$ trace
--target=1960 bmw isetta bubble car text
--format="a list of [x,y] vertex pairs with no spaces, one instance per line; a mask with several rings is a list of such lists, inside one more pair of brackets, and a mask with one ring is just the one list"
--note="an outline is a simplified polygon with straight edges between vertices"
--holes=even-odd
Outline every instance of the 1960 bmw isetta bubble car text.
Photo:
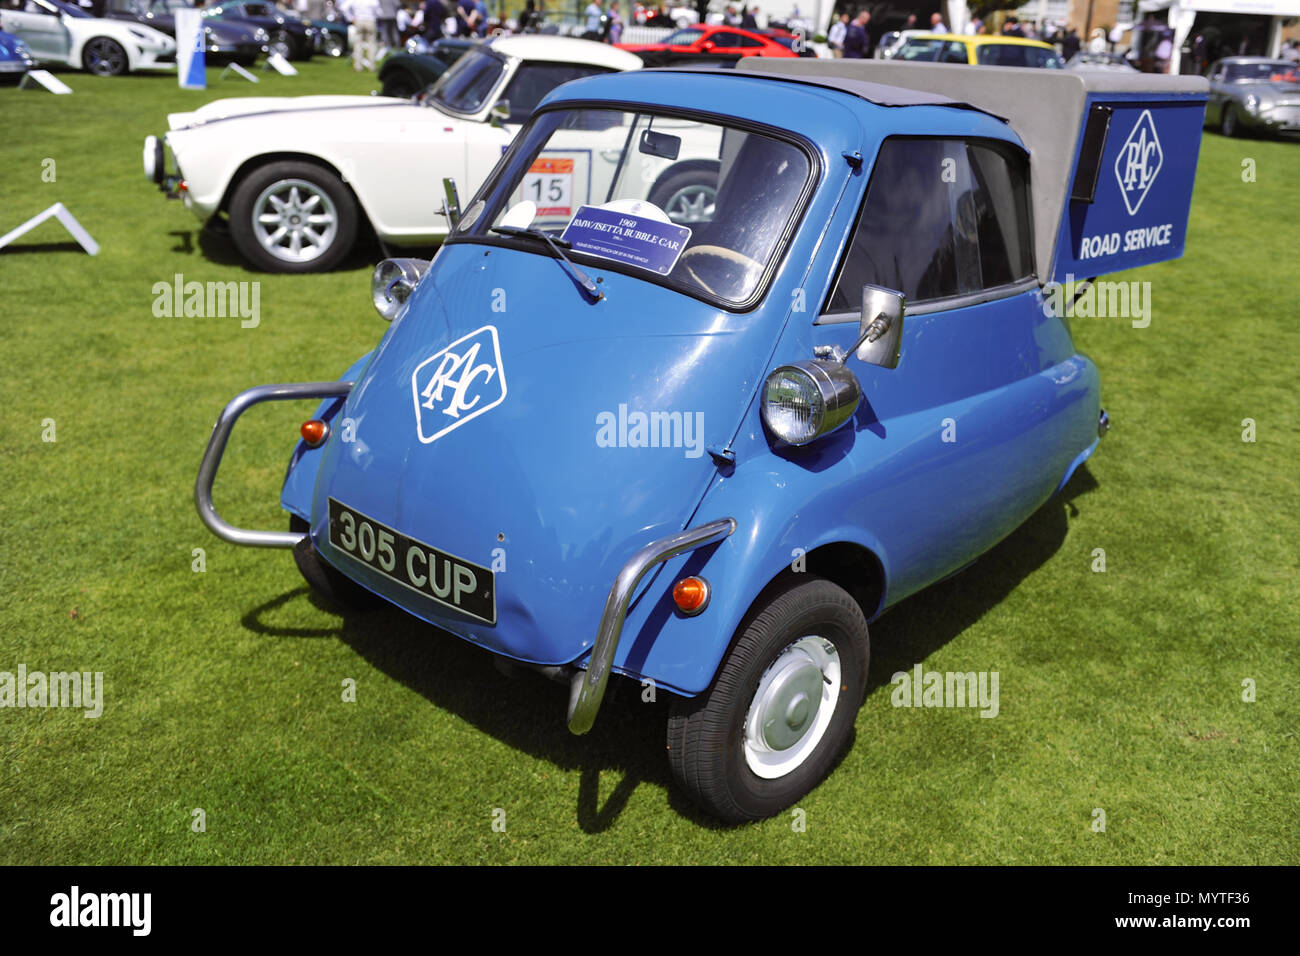
[[[374,301],[392,323],[377,347],[335,382],[264,386],[240,394],[221,415],[200,468],[195,500],[207,525],[232,543],[292,548],[307,579],[342,602],[376,595],[449,632],[570,684],[568,728],[580,734],[591,728],[611,673],[653,683],[675,695],[667,737],[677,782],[704,808],[729,822],[761,818],[792,804],[820,781],[851,737],[867,679],[869,622],[895,603],[962,567],[1010,533],[1058,489],[1092,452],[1105,425],[1096,366],[1075,350],[1066,321],[1045,306],[1042,285],[1070,273],[1087,277],[1181,255],[1206,94],[1203,79],[1051,74],[869,61],[827,64],[790,59],[723,74],[669,70],[591,77],[550,94],[473,200],[432,263],[390,259],[376,269]],[[292,456],[282,494],[290,531],[251,531],[229,525],[212,506],[213,480],[235,419],[258,401],[323,398]],[[650,201],[651,170],[687,149],[714,157],[720,178],[708,217],[681,226]],[[943,441],[945,421],[956,422],[959,441]],[[537,178],[560,180],[551,201]],[[596,175],[595,148],[614,172]]]

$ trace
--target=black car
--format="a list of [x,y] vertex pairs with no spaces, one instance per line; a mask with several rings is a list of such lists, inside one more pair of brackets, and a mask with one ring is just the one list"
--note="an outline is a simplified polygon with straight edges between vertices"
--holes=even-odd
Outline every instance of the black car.
[[204,8],[204,16],[210,20],[247,25],[264,30],[268,36],[264,49],[268,54],[277,53],[287,59],[310,59],[316,49],[318,29],[294,13],[269,2],[246,2],[242,0],[232,0]]
[[[208,62],[235,62],[246,66],[252,64],[267,44],[268,36],[264,30],[248,24],[210,20],[204,24],[204,53]],[[191,7],[187,0],[107,0],[103,16],[109,18],[136,22],[149,26],[175,38],[176,34],[174,10]]]
[[443,38],[434,42],[431,46],[421,39],[412,38],[407,44],[407,52],[395,52],[386,57],[381,66],[378,75],[382,85],[382,95],[396,97],[407,98],[425,89],[436,81],[449,66],[468,50],[474,47],[477,41],[467,39]]

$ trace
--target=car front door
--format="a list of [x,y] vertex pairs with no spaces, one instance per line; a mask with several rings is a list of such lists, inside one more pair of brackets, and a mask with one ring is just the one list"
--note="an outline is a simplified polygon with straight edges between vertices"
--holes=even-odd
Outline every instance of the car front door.
[[864,284],[901,291],[907,300],[900,363],[894,370],[852,362],[863,392],[852,449],[860,484],[851,500],[852,519],[877,538],[892,557],[891,596],[904,597],[964,565],[1016,528],[1053,492],[1074,459],[1096,436],[1096,370],[1076,353],[1062,318],[1044,312],[1034,272],[1027,155],[1017,147],[1000,141],[898,137],[887,139],[877,155],[858,223],[827,300],[820,309],[814,343],[847,348],[856,338]]
[[5,30],[21,37],[39,60],[66,62],[69,48],[68,32],[57,9],[31,0],[20,0],[15,8],[6,7],[0,20]]

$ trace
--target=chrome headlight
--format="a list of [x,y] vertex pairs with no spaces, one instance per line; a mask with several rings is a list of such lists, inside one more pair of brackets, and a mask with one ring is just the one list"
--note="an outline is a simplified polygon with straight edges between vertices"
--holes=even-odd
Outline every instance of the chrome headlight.
[[853,374],[840,363],[812,360],[779,367],[769,375],[763,387],[762,417],[765,425],[775,438],[786,444],[797,446],[806,444],[837,429],[851,418],[857,407],[861,394],[859,383]]
[[269,42],[269,33],[263,28],[259,27],[254,30],[254,40],[261,42]]
[[1244,106],[1247,112],[1251,114],[1256,114],[1259,108],[1260,100],[1258,96],[1254,93],[1246,95],[1244,102]]
[[401,311],[410,295],[430,266],[430,260],[403,258],[399,259],[385,259],[376,266],[372,278],[372,302],[382,318],[391,322]]

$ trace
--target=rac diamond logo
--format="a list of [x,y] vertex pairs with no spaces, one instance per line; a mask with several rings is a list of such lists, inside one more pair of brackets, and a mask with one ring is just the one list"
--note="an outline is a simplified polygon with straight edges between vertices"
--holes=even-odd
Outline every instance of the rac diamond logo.
[[1136,214],[1162,166],[1163,155],[1152,116],[1149,110],[1143,110],[1121,149],[1115,165],[1115,171],[1124,201],[1130,215]]
[[497,329],[493,326],[485,326],[453,342],[421,363],[412,374],[412,388],[419,442],[428,444],[500,404],[506,396],[507,388],[501,359]]

